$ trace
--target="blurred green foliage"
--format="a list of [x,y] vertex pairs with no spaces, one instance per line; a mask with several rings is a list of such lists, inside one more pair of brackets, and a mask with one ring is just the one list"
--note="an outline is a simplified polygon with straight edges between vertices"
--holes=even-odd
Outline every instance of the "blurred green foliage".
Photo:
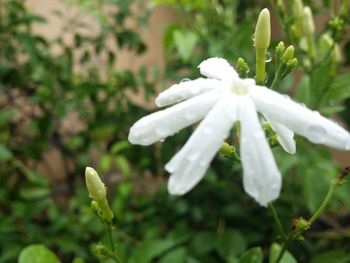
[[[144,100],[149,101],[159,82],[165,88],[171,80],[177,82],[185,77],[194,78],[199,76],[197,66],[203,59],[213,56],[223,56],[233,64],[242,56],[252,68],[249,75],[254,77],[254,57],[252,36],[257,16],[262,7],[255,1],[222,0],[192,1],[156,0],[154,4],[165,4],[171,7],[179,22],[164,27],[164,42],[166,65],[164,77],[145,67],[136,72],[116,70],[115,66],[120,51],[126,48],[139,55],[145,53],[146,47],[136,30],[128,25],[130,20],[139,25],[147,25],[149,11],[143,1],[119,0],[91,1],[64,1],[70,5],[96,18],[100,30],[94,35],[81,33],[90,26],[79,19],[60,12],[54,13],[65,23],[62,31],[55,39],[49,39],[34,33],[33,25],[46,24],[45,19],[27,9],[23,0],[4,0],[0,5],[0,263],[15,262],[24,246],[35,244],[22,251],[19,262],[29,262],[24,259],[27,253],[50,253],[46,245],[64,262],[95,262],[99,260],[91,253],[98,240],[106,241],[107,237],[89,207],[89,201],[82,177],[85,167],[94,164],[103,176],[109,188],[116,224],[114,234],[118,241],[118,250],[125,262],[136,263],[158,262],[163,263],[232,262],[271,262],[280,249],[276,230],[268,210],[260,207],[243,192],[240,165],[220,156],[215,159],[203,182],[184,197],[170,197],[166,190],[166,177],[162,167],[190,135],[191,129],[184,130],[164,143],[149,147],[131,146],[127,141],[128,128],[137,120],[151,111],[134,104],[126,92],[145,90]],[[284,178],[283,191],[275,206],[282,219],[285,229],[290,229],[292,218],[309,215],[318,207],[327,191],[331,179],[339,173],[340,169],[328,150],[297,137],[297,155],[290,156],[277,147],[273,151]],[[307,239],[292,246],[281,262],[350,262],[349,226],[350,192],[348,183],[339,188],[326,213],[312,228]],[[329,115],[340,111],[345,122],[349,123],[350,73],[330,74],[332,64],[327,59],[307,72],[301,68],[297,91],[291,90],[293,79],[290,75],[276,89],[295,95],[298,100]],[[38,164],[47,163],[45,152],[55,148],[62,156],[61,169],[66,176],[59,179],[38,172]],[[73,113],[79,116],[72,123],[83,126],[78,130],[62,130],[63,123]],[[318,12],[330,7],[332,1],[324,1],[321,6],[306,0]],[[342,66],[350,66],[350,48],[344,48]],[[296,46],[299,62],[306,58],[300,43],[285,42]],[[146,11],[141,14],[133,11],[135,6]],[[73,38],[72,44],[65,41],[67,34]],[[268,66],[269,72],[274,72],[274,66],[272,62]],[[114,48],[106,44],[107,40],[112,40]],[[282,19],[288,27],[288,15]],[[326,30],[332,31],[327,23]]]

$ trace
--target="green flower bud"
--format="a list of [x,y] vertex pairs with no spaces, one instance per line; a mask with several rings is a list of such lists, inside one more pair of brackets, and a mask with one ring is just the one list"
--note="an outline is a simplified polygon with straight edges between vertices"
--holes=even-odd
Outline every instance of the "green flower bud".
[[302,0],[294,0],[293,2],[292,9],[293,15],[296,19],[300,19],[303,15],[303,5]]
[[284,6],[284,1],[282,0],[277,0],[277,5],[278,11],[280,14],[284,14],[286,13],[285,4]]
[[247,78],[248,76],[249,71],[249,67],[248,65],[243,58],[239,58],[237,61],[236,65],[236,69],[241,79],[242,78]]
[[290,45],[285,51],[282,57],[283,62],[286,63],[294,57],[294,46]]
[[308,7],[304,7],[303,12],[303,18],[302,22],[303,26],[303,30],[306,36],[309,37],[313,37],[314,31],[315,33],[315,27],[312,12],[310,8],[310,7],[306,6]]
[[260,12],[255,30],[255,48],[257,49],[261,49],[266,50],[268,47],[270,43],[271,34],[270,15],[269,10],[266,8]]
[[331,58],[334,63],[340,63],[342,59],[342,57],[339,45],[337,44],[335,44],[331,53]]
[[97,173],[93,168],[89,167],[87,167],[85,171],[85,178],[86,184],[89,194],[91,198],[98,202],[106,198],[106,189],[104,184]]
[[276,56],[278,59],[281,58],[284,53],[286,49],[283,41],[280,41],[278,45],[276,46],[275,53],[276,51]]
[[224,157],[232,159],[235,161],[240,162],[240,158],[237,153],[235,147],[225,142],[221,145],[220,152]]

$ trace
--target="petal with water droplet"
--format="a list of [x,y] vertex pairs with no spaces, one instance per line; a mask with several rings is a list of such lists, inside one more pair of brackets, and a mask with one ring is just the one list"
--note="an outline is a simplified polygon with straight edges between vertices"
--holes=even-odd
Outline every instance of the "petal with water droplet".
[[279,196],[281,185],[281,176],[265,136],[260,136],[264,133],[260,124],[254,104],[249,97],[242,96],[239,102],[238,115],[241,125],[240,153],[243,167],[243,183],[245,191],[257,201],[260,205],[265,206]]
[[199,78],[194,80],[190,81],[181,82],[173,85],[168,89],[164,91],[159,94],[155,101],[157,106],[161,107],[173,104],[187,99],[198,95],[216,88],[220,88],[221,80]]
[[[171,194],[178,195],[184,194],[191,190],[203,177],[210,163],[221,146],[224,139],[228,137],[230,129],[237,118],[237,96],[233,94],[229,93],[222,98],[208,114],[200,124],[187,142],[183,147],[165,166],[166,170],[171,173],[168,185],[168,189]],[[230,114],[225,113],[230,110]]]
[[[215,91],[211,91],[180,103],[161,111],[156,112],[145,117],[136,122],[130,129],[128,140],[133,144],[148,145],[165,138],[194,123],[202,119],[219,99],[219,94]],[[191,114],[189,119],[190,112]]]
[[257,86],[250,89],[250,95],[254,102],[258,110],[262,112],[269,119],[284,125],[295,132],[305,137],[309,140],[314,143],[327,145],[342,150],[350,150],[350,134],[343,128],[334,122],[320,115],[318,111],[313,111],[289,99],[280,94],[265,87]]
[[282,148],[287,152],[291,154],[295,154],[296,150],[296,143],[294,139],[294,132],[286,127],[286,126],[277,122],[270,120],[267,118],[266,118],[270,123],[273,130],[276,131],[277,135],[277,139]]
[[238,74],[237,73],[229,63],[225,60],[226,59],[214,57],[216,58],[210,58],[206,60],[205,60],[198,66],[200,69],[201,74],[210,78],[212,78],[222,80],[230,80],[234,78],[238,78]]

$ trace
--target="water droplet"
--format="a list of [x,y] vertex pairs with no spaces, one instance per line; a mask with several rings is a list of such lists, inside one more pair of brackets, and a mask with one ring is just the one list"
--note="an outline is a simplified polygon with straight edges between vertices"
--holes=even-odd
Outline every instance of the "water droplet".
[[255,132],[254,131],[253,136],[254,138],[259,139],[263,138],[264,136],[263,132],[259,131]]
[[190,92],[194,95],[198,94],[200,90],[200,87],[198,86],[193,86],[190,88]]
[[163,138],[158,141],[163,142],[166,140]]
[[204,160],[203,160],[199,162],[199,165],[203,167],[208,163]]
[[270,52],[267,52],[265,56],[265,62],[267,63],[271,61],[272,60],[272,56]]
[[181,80],[180,83],[182,83],[192,81],[188,78],[185,78]]
[[194,153],[192,154],[187,157],[188,161],[193,162],[197,160],[199,156],[199,153]]
[[336,101],[335,100],[331,100],[329,103],[330,106],[334,106],[336,103]]
[[252,34],[251,38],[254,42],[255,40],[255,34]]
[[168,127],[164,126],[158,126],[156,129],[156,134],[162,137],[164,137],[168,136],[170,132]]
[[197,115],[193,112],[188,112],[185,114],[185,118],[189,120],[193,120],[196,116]]
[[327,132],[323,127],[315,125],[310,125],[306,130],[305,134],[307,138],[311,141],[315,143],[324,143],[326,140]]
[[211,134],[212,133],[212,129],[209,127],[205,127],[203,130],[204,133],[207,134]]
[[141,143],[144,145],[149,144],[149,140],[147,139],[142,139]]

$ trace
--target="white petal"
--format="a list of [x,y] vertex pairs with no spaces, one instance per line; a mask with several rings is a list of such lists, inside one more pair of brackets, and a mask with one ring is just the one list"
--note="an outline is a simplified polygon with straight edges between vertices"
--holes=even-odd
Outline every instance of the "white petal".
[[210,163],[221,146],[224,139],[228,137],[230,129],[237,118],[237,97],[233,94],[229,93],[220,100],[201,123],[187,142],[179,152],[167,163],[165,167],[168,172],[172,173],[168,185],[168,189],[171,194],[180,195],[184,194],[191,190],[203,177]]
[[278,122],[284,125],[295,132],[305,137],[309,140],[314,143],[327,145],[342,150],[350,150],[350,134],[343,128],[334,122],[320,115],[318,111],[313,111],[295,102],[276,92],[266,88],[266,87],[257,86],[250,89],[250,96],[254,101],[257,108],[260,111],[271,120]]
[[160,107],[166,106],[171,104],[176,103],[197,95],[216,88],[220,88],[221,80],[199,78],[191,81],[184,81],[177,84],[173,85],[168,89],[159,94],[155,101],[157,106]]
[[145,117],[136,122],[130,129],[128,140],[133,144],[149,145],[159,140],[163,139],[196,122],[203,118],[219,98],[218,92],[212,91],[213,92],[208,92],[190,99],[161,111],[156,112]]
[[263,130],[258,119],[258,116],[254,105],[250,98],[245,96],[240,99],[238,115],[241,125],[240,153],[243,167],[243,183],[245,191],[257,201],[260,205],[265,206],[272,201],[276,199],[279,195],[281,187],[281,176],[276,164],[270,148],[267,141]]
[[222,80],[229,80],[234,78],[238,78],[238,74],[237,73],[229,63],[225,60],[226,59],[214,57],[216,58],[210,58],[206,60],[205,60],[198,66],[200,69],[201,74],[210,78],[212,78]]
[[285,126],[277,122],[270,120],[269,121],[273,130],[275,130],[277,134],[277,139],[280,144],[285,151],[291,154],[295,154],[296,150],[296,144],[294,138],[294,132],[289,129]]

